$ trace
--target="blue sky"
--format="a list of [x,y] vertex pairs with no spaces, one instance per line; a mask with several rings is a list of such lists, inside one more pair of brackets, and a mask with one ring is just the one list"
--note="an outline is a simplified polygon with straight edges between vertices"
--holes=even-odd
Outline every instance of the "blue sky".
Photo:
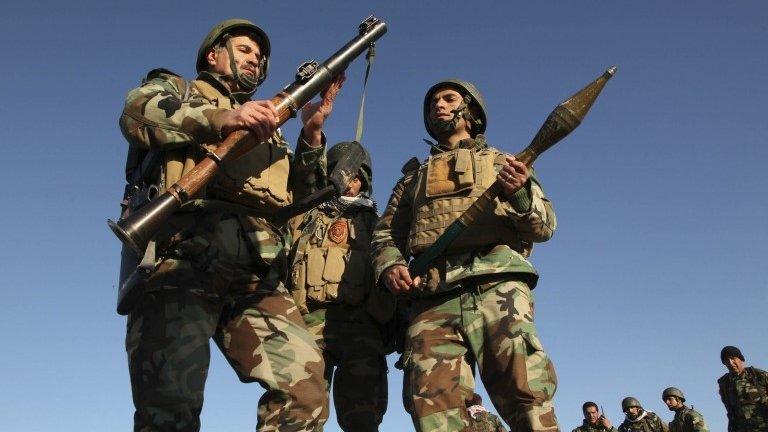
[[[631,394],[667,421],[672,417],[659,396],[666,386],[679,386],[715,431],[725,431],[726,420],[714,380],[725,371],[717,355],[724,344],[741,346],[749,364],[768,369],[765,312],[768,302],[766,197],[768,58],[763,50],[768,34],[768,2],[642,2],[303,2],[232,1],[208,2],[39,2],[7,4],[0,20],[0,39],[6,49],[0,92],[0,141],[5,149],[0,160],[0,251],[3,351],[0,361],[0,429],[28,431],[131,430],[132,407],[123,341],[125,320],[113,312],[120,246],[104,222],[117,216],[126,146],[116,125],[124,96],[152,68],[165,67],[192,78],[197,45],[214,22],[237,15],[254,20],[268,32],[273,46],[272,69],[256,97],[269,98],[291,81],[297,66],[306,59],[322,60],[355,35],[357,24],[372,12],[388,23],[390,32],[380,40],[367,96],[365,142],[373,155],[375,196],[383,206],[405,160],[428,153],[420,110],[424,91],[437,80],[451,76],[474,81],[489,105],[487,137],[494,146],[513,153],[525,147],[552,108],[612,64],[620,67],[580,128],[537,161],[536,170],[557,212],[560,227],[551,242],[536,246],[532,260],[543,276],[535,292],[538,329],[546,349],[554,359],[560,382],[555,402],[563,431],[581,422],[580,406],[586,399],[598,402],[616,425],[621,421],[620,399]],[[253,430],[260,386],[240,384],[219,353],[214,351],[203,414],[204,431]],[[347,83],[325,128],[331,143],[353,138],[365,63],[360,59],[349,68]],[[381,430],[411,429],[400,400],[401,372],[390,369],[390,404]],[[282,128],[292,141],[300,128],[295,119]],[[339,430],[333,417],[325,430]]]

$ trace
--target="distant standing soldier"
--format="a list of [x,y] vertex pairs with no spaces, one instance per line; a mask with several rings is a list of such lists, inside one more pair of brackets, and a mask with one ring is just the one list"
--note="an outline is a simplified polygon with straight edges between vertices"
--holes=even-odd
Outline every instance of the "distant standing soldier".
[[[384,326],[392,319],[394,312],[394,295],[374,288],[370,251],[371,236],[378,217],[372,196],[372,168],[369,154],[364,148],[365,158],[358,174],[350,183],[343,195],[291,220],[294,241],[290,260],[291,274],[289,285],[298,307],[323,354],[325,362],[325,383],[328,390],[333,386],[333,398],[339,424],[344,431],[377,431],[387,407],[387,366],[385,356],[390,351]],[[359,142],[341,142],[329,149],[327,156],[329,173],[351,147],[362,147]]]
[[627,397],[622,400],[621,406],[626,418],[618,428],[618,432],[669,432],[668,425],[664,422],[653,412],[644,410],[637,399],[633,397]]
[[670,422],[669,427],[670,432],[709,432],[702,415],[692,408],[685,405],[685,398],[681,390],[674,387],[669,387],[662,392],[662,399],[669,409],[674,412],[674,419]]
[[573,432],[616,432],[616,428],[612,424],[604,415],[605,414],[599,412],[597,404],[591,401],[587,401],[582,405],[582,410],[584,417],[583,424],[572,431]]
[[125,207],[134,209],[140,196],[153,189],[162,192],[177,181],[233,130],[248,129],[260,144],[238,159],[225,164],[200,198],[181,208],[154,238],[144,259],[157,257],[155,271],[145,283],[143,295],[129,313],[126,342],[135,409],[134,431],[199,431],[204,387],[210,360],[209,340],[213,337],[243,383],[257,381],[268,391],[259,400],[257,430],[315,431],[327,420],[327,399],[322,380],[323,360],[296,307],[293,299],[283,284],[287,247],[282,230],[271,219],[277,209],[312,191],[325,174],[323,125],[343,77],[332,84],[321,103],[310,103],[302,113],[303,127],[295,156],[277,127],[277,113],[269,100],[253,101],[249,99],[268,73],[270,41],[262,29],[245,19],[230,19],[217,24],[202,41],[196,61],[197,79],[190,81],[164,69],[152,70],[140,86],[128,94],[119,126],[130,145],[126,170],[129,186]]
[[[541,345],[533,320],[533,289],[537,281],[537,273],[527,258],[534,242],[544,242],[553,236],[556,224],[554,212],[538,180],[526,166],[511,156],[489,146],[483,134],[486,128],[486,105],[475,85],[459,80],[446,80],[433,85],[424,96],[423,111],[426,130],[437,141],[423,164],[414,158],[406,164],[374,233],[373,254],[376,279],[396,294],[409,295],[412,301],[403,362],[405,370],[404,401],[418,431],[459,431],[469,426],[465,402],[474,394],[474,380],[470,357],[476,360],[482,380],[496,409],[513,431],[558,431],[558,426],[552,401],[557,383],[553,364]],[[464,210],[497,179],[502,183],[503,193],[430,267],[425,275],[410,275],[407,267],[408,259],[425,251]]]
[[721,361],[729,371],[718,379],[719,393],[727,412],[729,432],[768,432],[768,372],[754,367],[745,367],[745,359],[739,348],[732,346],[725,346],[722,350],[720,355]]
[[482,404],[482,398],[479,394],[475,393],[472,398],[466,402],[470,421],[470,425],[466,432],[507,432],[498,416],[489,412]]

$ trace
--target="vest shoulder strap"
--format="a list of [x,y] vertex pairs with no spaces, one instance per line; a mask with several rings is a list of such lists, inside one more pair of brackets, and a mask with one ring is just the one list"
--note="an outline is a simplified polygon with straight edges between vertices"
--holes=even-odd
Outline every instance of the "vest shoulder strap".
[[204,98],[214,103],[220,108],[232,109],[232,104],[229,98],[217,90],[210,84],[202,80],[195,80],[191,82],[197,90],[202,94]]

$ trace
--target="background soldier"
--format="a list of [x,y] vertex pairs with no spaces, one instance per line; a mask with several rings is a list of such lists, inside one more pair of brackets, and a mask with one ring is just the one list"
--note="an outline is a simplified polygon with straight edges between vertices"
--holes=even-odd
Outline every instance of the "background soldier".
[[[403,362],[405,369],[404,397],[406,406],[418,431],[459,431],[469,425],[465,403],[475,393],[470,357],[477,361],[481,378],[497,411],[514,431],[556,431],[558,427],[552,402],[556,387],[555,371],[539,340],[533,321],[533,299],[531,291],[537,280],[537,273],[527,259],[533,242],[548,241],[555,229],[555,215],[539,184],[524,164],[489,146],[482,134],[486,127],[486,107],[481,95],[472,84],[457,80],[437,82],[424,97],[424,122],[429,134],[438,141],[423,164],[414,158],[406,164],[374,233],[373,254],[376,280],[382,282],[394,293],[411,295],[412,303]],[[431,267],[426,275],[410,275],[406,266],[408,258],[423,252],[496,178],[503,182],[503,193],[475,224],[469,227]]]
[[668,426],[653,412],[644,410],[637,399],[633,397],[627,397],[622,400],[621,407],[626,417],[618,429],[619,432],[669,432]]
[[472,398],[466,402],[470,425],[467,430],[470,432],[507,432],[498,416],[489,412],[482,404],[482,398],[479,394],[475,393]]
[[768,372],[754,367],[745,367],[745,360],[743,355],[737,347],[731,346],[725,346],[721,351],[721,361],[729,371],[718,379],[719,393],[727,412],[729,432],[763,432],[768,431]]
[[582,409],[584,420],[582,425],[572,430],[572,432],[615,432],[616,428],[611,423],[605,416],[604,414],[599,412],[597,404],[593,402],[589,401],[583,404]]
[[702,415],[698,412],[684,404],[685,398],[681,390],[674,387],[669,387],[663,391],[662,399],[667,406],[671,411],[675,412],[674,419],[670,422],[669,427],[670,432],[709,432]]
[[231,131],[248,128],[261,144],[239,159],[227,164],[202,197],[181,209],[156,237],[157,269],[146,283],[144,295],[129,314],[126,342],[135,408],[135,431],[199,431],[204,387],[209,361],[209,339],[213,337],[243,382],[258,381],[267,391],[259,402],[258,429],[304,431],[318,430],[327,418],[327,400],[322,381],[323,360],[291,297],[279,280],[283,277],[286,245],[279,229],[269,219],[276,209],[291,203],[293,197],[310,192],[325,174],[322,126],[344,78],[339,78],[326,93],[322,103],[311,104],[301,113],[304,125],[295,158],[277,127],[277,113],[270,102],[248,100],[268,73],[270,42],[263,30],[246,20],[232,18],[215,26],[200,45],[196,66],[198,78],[190,82],[162,68],[149,73],[142,86],[129,92],[120,122],[121,130],[130,144],[126,175],[138,192],[127,197],[126,205],[133,209],[142,191],[171,186]]
[[[394,310],[394,295],[374,290],[370,251],[371,236],[378,217],[375,204],[371,197],[372,173],[369,153],[363,149],[365,156],[361,169],[342,196],[293,219],[291,223],[295,241],[291,253],[291,277],[289,283],[292,293],[309,329],[322,352],[325,362],[325,383],[329,391],[333,380],[334,402],[339,424],[344,431],[377,431],[386,410],[387,398],[387,368],[385,355],[392,350],[386,345],[384,327],[392,318]],[[328,169],[332,171],[337,162],[350,147],[361,146],[358,142],[342,142],[328,149]]]

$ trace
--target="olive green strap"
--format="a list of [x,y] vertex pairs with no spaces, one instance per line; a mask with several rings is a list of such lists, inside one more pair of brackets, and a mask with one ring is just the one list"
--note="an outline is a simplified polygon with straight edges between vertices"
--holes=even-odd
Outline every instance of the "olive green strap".
[[364,108],[366,87],[368,81],[373,60],[375,56],[375,44],[371,43],[368,50],[366,57],[367,64],[361,101],[356,128],[355,139],[360,144],[362,136],[364,123]]

